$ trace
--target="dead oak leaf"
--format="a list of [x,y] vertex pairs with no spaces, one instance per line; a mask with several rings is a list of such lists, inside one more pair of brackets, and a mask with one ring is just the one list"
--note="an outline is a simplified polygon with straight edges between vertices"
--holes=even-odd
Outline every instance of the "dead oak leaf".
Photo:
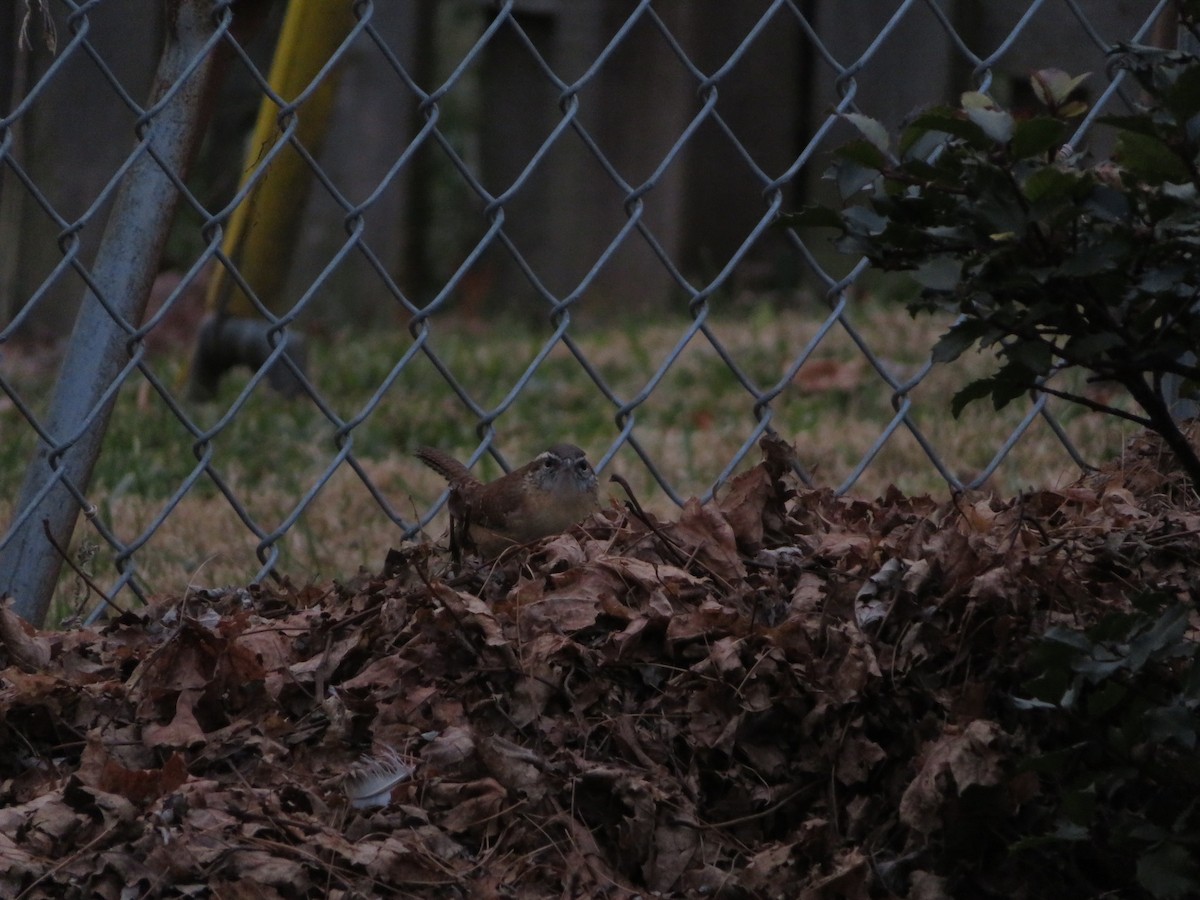
[[648,561],[631,557],[609,556],[596,561],[595,566],[600,569],[608,571],[617,576],[625,587],[637,585],[648,593],[661,586],[670,596],[676,596],[703,588],[707,582],[686,570],[673,565]]
[[16,896],[20,893],[21,885],[25,883],[27,878],[32,878],[41,874],[45,867],[44,861],[17,844],[5,831],[0,830],[0,894]]
[[952,900],[952,896],[947,890],[947,878],[922,870],[918,870],[911,873],[909,880],[910,889],[908,896],[909,900]]
[[226,863],[239,879],[253,884],[274,886],[285,890],[294,896],[300,896],[306,893],[312,886],[304,866],[273,851],[250,849],[236,849],[230,855]]
[[1021,572],[1013,566],[1001,564],[991,568],[979,574],[972,580],[968,595],[971,599],[995,604],[1012,603],[1023,594]]
[[873,767],[887,758],[887,754],[880,745],[860,735],[856,735],[847,738],[841,745],[835,769],[838,780],[845,785],[859,784],[866,780]]
[[835,529],[822,535],[813,554],[829,561],[843,562],[843,568],[854,569],[869,559],[874,547],[874,540],[869,536],[853,530]]
[[737,611],[713,599],[707,599],[694,609],[680,611],[669,619],[665,637],[669,651],[673,656],[684,652],[682,645],[699,640],[714,640],[733,630],[740,618]]
[[617,869],[626,875],[634,876],[649,859],[654,847],[654,836],[658,818],[658,805],[663,796],[652,781],[635,769],[616,764],[599,765],[576,754],[574,760],[579,772],[576,793],[578,814],[615,852]]
[[87,744],[81,758],[77,775],[84,784],[110,794],[122,796],[140,808],[152,801],[178,788],[188,780],[187,763],[179,753],[172,753],[161,768],[131,769],[111,757],[97,730],[88,734]]
[[832,862],[833,873],[810,882],[799,894],[800,900],[823,900],[834,897],[844,900],[869,900],[871,893],[870,889],[873,878],[871,864],[864,852],[858,846],[844,850]]
[[398,885],[453,885],[452,875],[436,863],[423,846],[406,835],[392,834],[381,841],[371,842],[372,857],[365,865],[366,870],[379,884]]
[[588,556],[583,546],[574,536],[564,534],[550,539],[531,555],[530,560],[531,564],[537,571],[550,573],[568,570],[586,562]]
[[497,610],[502,612],[513,606],[517,609],[520,632],[525,638],[549,631],[570,634],[593,626],[604,603],[615,601],[621,582],[590,566],[580,566],[552,576],[548,580],[530,579],[517,585]]
[[762,541],[762,514],[768,500],[772,494],[774,485],[770,474],[761,464],[734,477],[719,505],[722,512],[733,529],[736,537],[746,545],[755,546]]
[[666,893],[672,890],[692,863],[700,846],[700,832],[694,823],[686,820],[674,811],[668,816],[659,815],[659,821],[652,839],[652,857],[644,867],[646,882],[652,891]]
[[688,695],[687,712],[687,729],[692,739],[699,746],[731,753],[743,720],[744,708],[733,690],[721,684],[709,682],[703,689],[693,691]]
[[4,599],[0,604],[0,643],[9,658],[27,672],[43,671],[50,661],[51,653],[49,642],[37,633],[36,629],[18,616],[11,608],[12,599]]
[[480,761],[490,774],[510,791],[533,801],[541,800],[548,789],[543,771],[546,765],[539,755],[528,749],[496,735],[478,735],[476,743],[476,752]]
[[945,800],[952,795],[961,795],[968,787],[995,785],[1001,781],[1003,759],[1002,746],[1004,734],[995,722],[979,719],[962,728],[948,726],[942,736],[924,748],[919,771],[902,795],[899,811],[901,821],[918,832],[928,835],[940,829],[944,824],[941,813]]
[[500,830],[499,813],[510,803],[507,792],[499,782],[489,777],[464,783],[443,783],[430,788],[430,799],[450,807],[438,823],[446,830],[453,834],[481,831],[492,836]]
[[796,869],[794,856],[795,842],[769,844],[752,855],[741,875],[740,885],[747,890],[761,892],[766,896],[777,890],[779,885],[794,882],[796,878]]
[[143,729],[142,738],[147,747],[154,748],[166,747],[177,748],[190,748],[203,745],[206,740],[205,734],[195,714],[195,706],[205,691],[196,689],[181,690],[176,699],[175,713],[171,721],[165,724],[151,724]]
[[766,538],[773,542],[785,540],[784,525],[787,514],[787,502],[793,495],[792,488],[785,486],[785,479],[796,464],[796,450],[789,444],[771,434],[764,434],[757,447],[762,450],[762,463],[734,478],[719,506],[737,539],[738,544],[746,553],[753,554],[762,548]]
[[53,857],[61,854],[65,841],[84,825],[86,817],[82,817],[64,801],[61,790],[55,790],[36,797],[25,803],[0,810],[0,832],[9,835],[20,835],[22,850],[40,857]]
[[376,658],[365,666],[362,670],[352,677],[339,683],[338,690],[356,690],[362,688],[372,688],[393,686],[402,683],[403,676],[416,667],[414,662],[397,654],[392,654]]
[[845,627],[840,631],[845,644],[845,652],[837,666],[831,695],[840,703],[856,702],[871,680],[881,678],[882,672],[872,645],[864,638],[858,629]]
[[745,565],[738,551],[734,530],[715,504],[702,504],[694,497],[687,501],[677,521],[664,527],[664,531],[670,536],[679,551],[689,560],[695,560],[714,575],[729,584],[736,584],[746,577]]
[[266,673],[285,669],[293,657],[292,643],[283,632],[262,619],[252,619],[249,627],[234,638],[231,645],[230,664],[233,676],[242,680],[262,680]]
[[741,658],[741,653],[744,641],[740,638],[724,637],[719,639],[714,643],[710,652],[705,659],[691,667],[691,671],[699,675],[720,676],[740,675],[746,670]]
[[971,504],[963,504],[958,508],[961,514],[960,527],[967,533],[985,534],[990,532],[999,514],[992,508],[992,501],[989,496],[978,500]]
[[299,684],[308,685],[317,680],[327,682],[329,677],[338,667],[346,656],[359,645],[363,638],[362,634],[355,632],[330,643],[321,645],[321,650],[310,657],[288,666],[286,674],[281,672],[275,674]]
[[436,771],[446,771],[454,769],[473,756],[475,752],[475,742],[472,730],[468,726],[453,725],[446,728],[423,749],[420,755],[427,768]]
[[865,362],[860,356],[847,360],[843,360],[828,358],[810,359],[797,371],[793,378],[793,383],[807,393],[836,392],[854,391],[862,384],[865,370]]
[[540,632],[548,626],[568,634],[592,627],[601,614],[626,622],[634,621],[645,608],[665,617],[673,612],[671,598],[702,589],[704,581],[678,567],[625,557],[605,557],[551,576],[547,579],[529,579],[518,585],[498,610],[506,609],[509,603],[519,607],[522,631]]

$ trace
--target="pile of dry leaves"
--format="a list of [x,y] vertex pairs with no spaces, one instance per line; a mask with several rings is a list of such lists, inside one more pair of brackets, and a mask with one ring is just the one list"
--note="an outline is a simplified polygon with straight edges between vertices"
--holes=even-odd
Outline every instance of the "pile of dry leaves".
[[[0,612],[0,893],[4,897],[839,897],[984,897],[1169,896],[1190,877],[1187,834],[1129,837],[1132,826],[1196,829],[1200,770],[1184,744],[1200,687],[1191,655],[1200,505],[1160,470],[1149,442],[1120,469],[1013,500],[908,498],[894,493],[870,503],[801,489],[791,478],[787,446],[764,440],[764,462],[738,479],[718,504],[686,506],[676,522],[658,522],[631,505],[494,565],[457,574],[427,545],[394,552],[382,573],[322,589],[270,586],[169,598],[93,630],[36,633]],[[1145,728],[1158,716],[1167,724],[1123,751],[1106,737],[1131,716]]]

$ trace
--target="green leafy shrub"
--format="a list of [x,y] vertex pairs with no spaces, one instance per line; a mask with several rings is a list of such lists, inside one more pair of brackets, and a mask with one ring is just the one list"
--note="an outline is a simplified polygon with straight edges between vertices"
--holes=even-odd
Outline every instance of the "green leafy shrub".
[[[1164,382],[1173,377],[1189,384],[1200,377],[1193,353],[1200,343],[1200,61],[1186,54],[1133,46],[1123,48],[1119,61],[1139,84],[1146,104],[1127,115],[1100,118],[1101,125],[1116,130],[1115,157],[1092,164],[1068,144],[1075,120],[1087,107],[1074,96],[1083,79],[1052,69],[1036,72],[1030,81],[1042,108],[1036,115],[1018,118],[978,91],[962,94],[960,108],[934,108],[917,115],[894,142],[880,123],[857,113],[845,116],[862,136],[838,150],[831,172],[845,203],[868,197],[839,209],[812,207],[783,218],[784,224],[835,227],[840,250],[865,256],[879,269],[909,272],[923,289],[908,305],[913,313],[946,309],[959,317],[933,349],[935,361],[952,361],[973,346],[994,351],[998,365],[992,374],[963,386],[951,403],[956,416],[967,403],[989,396],[997,410],[1027,391],[1041,391],[1136,422],[1159,433],[1195,484],[1200,484],[1200,459],[1173,419]],[[1073,366],[1125,389],[1141,410],[1128,411],[1055,385],[1054,374]]]
[[1014,701],[1038,722],[1029,729],[1037,737],[1026,770],[1037,774],[1043,786],[1039,832],[1018,842],[1013,850],[1077,885],[1135,885],[1150,896],[1163,899],[1200,894],[1200,768],[1196,755],[1200,718],[1200,671],[1195,640],[1188,637],[1190,605],[1166,602],[1161,596],[1148,598],[1131,612],[1112,614],[1084,631],[1053,627],[1033,649],[1025,670],[1037,673],[1026,685],[1027,695]]

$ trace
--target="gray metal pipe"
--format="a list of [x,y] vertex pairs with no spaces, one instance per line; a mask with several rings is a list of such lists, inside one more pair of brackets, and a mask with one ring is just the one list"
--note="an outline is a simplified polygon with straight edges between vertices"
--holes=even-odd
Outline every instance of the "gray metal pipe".
[[141,320],[178,199],[174,178],[181,179],[200,133],[203,97],[213,63],[210,43],[215,31],[214,0],[175,0],[169,4],[165,46],[157,70],[134,159],[119,188],[92,270],[91,287],[82,301],[45,423],[51,443],[40,442],[26,473],[11,528],[0,543],[0,594],[12,595],[16,612],[34,625],[43,623],[63,561],[47,537],[47,529],[59,548],[68,548],[83,503],[117,394],[113,383],[132,359],[126,342]]

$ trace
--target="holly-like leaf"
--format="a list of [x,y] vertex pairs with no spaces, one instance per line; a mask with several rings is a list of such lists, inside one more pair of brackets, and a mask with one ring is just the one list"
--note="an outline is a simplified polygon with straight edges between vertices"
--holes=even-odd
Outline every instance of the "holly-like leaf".
[[1064,123],[1054,118],[1041,116],[1022,121],[1016,124],[1010,148],[1013,158],[1022,159],[1045,154],[1058,149],[1065,142],[1067,129]]
[[1163,99],[1164,104],[1175,116],[1181,122],[1185,122],[1200,112],[1200,66],[1190,66],[1182,71],[1179,76],[1164,94]]
[[1103,354],[1122,344],[1123,340],[1120,336],[1111,332],[1105,332],[1083,335],[1074,335],[1069,338],[1065,346],[1064,352],[1068,353],[1073,358],[1085,361],[1098,358]]
[[1033,388],[1036,382],[1035,373],[1021,363],[1011,362],[1006,364],[992,376],[993,384],[991,394],[994,409],[998,411]]
[[984,320],[968,318],[954,324],[947,332],[940,336],[932,350],[931,357],[934,362],[947,363],[954,361],[964,352],[974,346],[982,336],[993,330]]
[[1085,278],[1118,272],[1129,255],[1130,249],[1127,241],[1119,236],[1092,233],[1087,241],[1077,248],[1073,254],[1061,263],[1056,274],[1072,279]]
[[899,148],[902,158],[908,163],[927,160],[943,145],[953,136],[948,132],[911,126],[902,131],[899,143]]
[[1157,136],[1160,129],[1151,117],[1142,115],[1113,115],[1099,117],[1098,122],[1121,130],[1151,136]]
[[1090,106],[1084,100],[1075,100],[1069,102],[1058,108],[1057,112],[1060,117],[1066,119],[1079,117],[1086,113]]
[[958,285],[961,275],[961,261],[954,256],[936,256],[924,262],[912,272],[912,276],[922,287],[939,292],[951,291]]
[[1015,124],[1011,116],[997,105],[992,98],[980,92],[972,91],[963,93],[960,100],[963,110],[970,121],[979,126],[984,133],[995,142],[1006,143],[1012,138]]
[[857,113],[843,113],[842,118],[849,122],[882,154],[888,154],[890,147],[890,137],[885,127],[876,119]]
[[969,120],[975,124],[990,138],[997,143],[1006,143],[1012,139],[1014,132],[1015,122],[1010,114],[1004,110],[981,108],[967,108],[965,112]]
[[1073,78],[1058,68],[1048,68],[1035,71],[1029,80],[1035,95],[1042,104],[1053,110],[1059,110],[1078,86],[1089,77],[1090,72]]
[[1046,205],[1069,200],[1080,181],[1080,175],[1050,165],[1036,170],[1027,178],[1023,186],[1023,192],[1030,203]]
[[1084,201],[1083,206],[1089,214],[1099,219],[1110,222],[1122,222],[1130,216],[1131,208],[1129,197],[1124,192],[1107,184],[1093,184],[1092,189]]
[[951,402],[951,414],[956,418],[960,417],[961,413],[966,406],[975,401],[991,395],[993,388],[993,378],[983,378],[968,384],[954,395]]
[[1122,134],[1117,144],[1115,155],[1119,163],[1130,171],[1136,176],[1153,185],[1160,185],[1166,182],[1182,183],[1189,180],[1189,173],[1183,161],[1160,139],[1156,137],[1127,131]]
[[888,165],[888,160],[884,152],[871,142],[863,140],[855,140],[835,150],[835,156],[841,160],[847,160],[877,171],[883,171]]
[[877,235],[883,232],[889,223],[887,219],[868,207],[859,205],[847,208],[842,215],[845,227],[859,233]]
[[[935,108],[918,116],[905,134],[907,139],[910,134],[914,137],[922,131],[930,131],[939,132],[963,139],[973,146],[982,149],[990,148],[991,143],[986,134],[977,124],[966,119],[961,113],[945,108]],[[906,152],[911,142],[901,145],[902,152]]]
[[956,393],[951,402],[952,415],[957,418],[969,403],[990,396],[995,410],[999,410],[1034,387],[1034,378],[1028,370],[1018,364],[1008,363],[993,375],[970,383]]
[[1028,385],[1032,380],[1032,375],[1046,375],[1053,365],[1055,357],[1052,347],[1046,340],[1031,340],[1012,343],[1007,349],[1006,353],[1010,361],[1020,366],[1028,375],[1021,374],[1022,383]]
[[1169,842],[1145,853],[1139,859],[1137,865],[1137,881],[1154,897],[1163,900],[1195,896],[1200,889],[1200,870],[1191,851],[1177,843]]
[[1152,658],[1160,659],[1173,653],[1182,643],[1184,635],[1189,626],[1189,608],[1183,604],[1178,604],[1167,609],[1153,625],[1133,639],[1129,645],[1128,664],[1132,671],[1140,670]]
[[1000,109],[995,101],[985,93],[974,91],[963,92],[960,96],[960,104],[964,110],[976,109],[995,110]]
[[849,198],[877,179],[882,171],[888,166],[888,159],[875,145],[865,140],[855,140],[841,147],[835,152],[836,160],[831,171],[842,199]]

